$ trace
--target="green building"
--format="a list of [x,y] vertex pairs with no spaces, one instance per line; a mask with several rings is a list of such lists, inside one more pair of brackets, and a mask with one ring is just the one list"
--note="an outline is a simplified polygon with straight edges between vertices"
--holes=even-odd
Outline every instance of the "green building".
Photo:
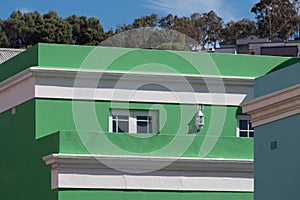
[[298,172],[300,165],[300,160],[297,155],[300,149],[298,142],[300,138],[297,128],[300,118],[300,75],[299,64],[295,64],[287,68],[281,69],[261,77],[255,81],[255,99],[243,104],[244,111],[251,114],[253,123],[255,127],[255,200],[271,199],[275,200],[288,199],[299,199],[298,185],[300,180],[300,176]]
[[242,200],[253,199],[253,129],[250,122],[250,117],[242,113],[240,103],[253,99],[254,79],[268,73],[274,69],[281,68],[297,63],[298,59],[291,58],[212,54],[188,52],[115,48],[40,44],[25,51],[0,65],[0,122],[1,138],[0,191],[1,199],[87,200],[106,199],[197,199],[214,200],[219,199]]

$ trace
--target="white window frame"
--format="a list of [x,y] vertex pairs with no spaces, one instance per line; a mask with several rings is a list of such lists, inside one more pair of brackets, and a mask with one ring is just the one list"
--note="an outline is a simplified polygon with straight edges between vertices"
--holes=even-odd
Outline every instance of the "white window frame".
[[[129,116],[129,123],[128,127],[129,129],[129,133],[138,134],[157,134],[158,132],[158,111],[156,110],[136,110],[116,109],[112,109],[110,110],[109,123],[109,132],[112,133],[116,133],[118,132],[113,132],[113,115],[120,115]],[[151,117],[152,127],[152,133],[138,133],[137,130],[137,116],[149,116]]]
[[238,115],[237,118],[237,129],[236,133],[237,137],[239,137],[244,138],[240,136],[240,131],[247,131],[247,137],[243,137],[246,138],[253,138],[248,136],[251,134],[249,134],[250,132],[254,133],[254,130],[250,130],[249,123],[246,125],[248,125],[247,130],[240,130],[240,120],[244,120],[251,121],[251,116],[247,115]]

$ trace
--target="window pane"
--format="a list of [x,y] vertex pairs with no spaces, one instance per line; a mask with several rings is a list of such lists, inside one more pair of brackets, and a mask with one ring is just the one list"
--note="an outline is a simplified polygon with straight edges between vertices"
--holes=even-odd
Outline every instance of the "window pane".
[[128,121],[118,121],[118,132],[120,133],[127,132],[128,133],[129,132],[129,128],[128,125],[129,125]]
[[254,137],[254,132],[249,132],[249,137]]
[[240,130],[248,130],[248,120],[240,120],[239,122],[239,126]]
[[249,122],[249,130],[254,130],[252,126],[252,124],[250,120]]
[[113,120],[113,132],[116,132],[116,128],[117,124],[116,126],[116,122],[117,121]]
[[248,137],[248,132],[246,131],[240,131],[240,137]]
[[137,122],[137,133],[148,133],[148,122]]
[[128,120],[129,117],[124,115],[118,115],[118,119],[123,120]]
[[147,121],[148,121],[150,117],[148,116],[137,116],[137,120],[140,121],[140,120]]

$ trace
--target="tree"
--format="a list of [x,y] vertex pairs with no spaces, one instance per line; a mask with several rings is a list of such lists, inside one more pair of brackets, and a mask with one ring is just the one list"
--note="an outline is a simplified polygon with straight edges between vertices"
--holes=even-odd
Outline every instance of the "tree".
[[222,18],[217,15],[214,11],[209,11],[211,12],[205,13],[203,14],[204,20],[204,27],[203,27],[206,32],[205,43],[206,45],[207,43],[208,47],[213,46],[215,49],[216,47],[217,41],[221,39],[221,32],[223,24],[223,22]]
[[206,39],[207,33],[205,25],[205,19],[203,16],[203,14],[197,13],[193,13],[190,17],[193,29],[192,32],[193,36],[190,36],[195,40],[196,40],[201,48],[202,49],[204,50],[206,45]]
[[214,11],[209,11],[211,12],[201,14],[199,13],[193,13],[191,16],[191,20],[194,27],[193,34],[194,34],[194,38],[198,41],[202,49],[204,49],[212,47],[216,48],[217,41],[221,39],[221,31],[223,26],[223,22],[222,18],[217,15]]
[[255,22],[251,20],[247,19],[243,19],[241,20],[236,22],[232,21],[229,21],[222,30],[221,32],[222,34],[222,39],[220,40],[226,44],[235,44],[237,38],[238,39],[244,39],[252,35],[255,35],[257,31],[256,29]]
[[3,22],[4,21],[0,20],[0,47],[5,48],[9,47],[9,42],[7,37],[3,29]]
[[289,0],[261,0],[255,4],[251,10],[251,12],[255,13],[256,17],[256,24],[258,28],[258,35],[261,37],[267,37],[273,40],[281,40],[279,39],[287,40],[296,30],[299,19],[297,10],[296,5],[298,2],[298,0],[291,1]]
[[106,39],[112,37],[114,35],[114,31],[111,27],[107,32],[104,33],[104,39]]
[[36,11],[35,12],[23,13],[19,11],[13,11],[9,19],[5,20],[3,23],[3,29],[5,33],[9,42],[9,47],[17,48],[21,48],[31,46],[36,44],[40,42],[53,43],[61,43],[72,44],[72,28],[70,24],[66,21],[59,17],[55,11],[51,11],[46,14],[42,15]]
[[133,29],[132,24],[125,24],[121,25],[117,25],[116,29],[115,30],[115,34],[118,34],[125,31],[132,30]]
[[44,22],[44,20],[42,16],[41,16],[39,12],[35,11],[36,12],[24,13],[21,18],[24,22],[24,25],[21,30],[22,34],[21,39],[22,37],[22,44],[24,47],[28,46],[32,46],[40,42],[42,38],[41,39],[41,34]]
[[6,35],[8,40],[10,44],[10,47],[17,48],[23,47],[22,42],[23,44],[22,37],[22,29],[23,29],[25,24],[23,20],[22,19],[22,15],[21,11],[17,10],[18,11],[13,11],[9,19],[8,19],[3,22],[5,35]]
[[159,21],[159,26],[160,28],[169,29],[173,29],[174,27],[174,16],[171,14],[166,15],[168,16],[162,17]]
[[72,27],[68,22],[64,20],[60,17],[58,15],[55,11],[49,11],[49,12],[43,15],[44,22],[41,28],[41,37],[42,37],[40,42],[53,43],[73,44],[72,35]]
[[132,25],[133,28],[151,27],[153,27],[151,28],[156,27],[158,22],[159,18],[157,14],[152,14],[148,16],[144,16],[140,18],[135,19]]
[[[170,14],[165,17],[162,17],[160,21],[159,22],[159,27],[167,29],[174,30],[186,35],[191,38],[184,42],[186,43],[190,43],[190,45],[195,46],[191,49],[195,49],[198,45],[198,44],[199,43],[195,44],[195,41],[199,42],[200,40],[198,31],[196,26],[194,22],[191,18],[187,17],[182,17],[174,16],[171,14]],[[193,39],[194,41],[190,40]]]
[[103,29],[99,20],[93,17],[89,18],[82,16],[78,17],[77,15],[73,15],[66,18],[66,20],[72,27],[72,35],[73,43],[79,45],[99,45],[100,42],[104,40],[104,33]]

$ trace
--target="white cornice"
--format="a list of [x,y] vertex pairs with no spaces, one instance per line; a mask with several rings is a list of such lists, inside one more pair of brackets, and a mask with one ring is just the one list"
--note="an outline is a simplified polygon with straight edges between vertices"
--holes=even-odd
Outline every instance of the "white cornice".
[[215,158],[217,159],[203,158],[184,158],[162,157],[150,157],[128,156],[97,155],[73,154],[52,154],[43,158],[43,159],[47,165],[59,164],[70,165],[86,165],[86,167],[90,166],[94,166],[108,168],[104,163],[109,163],[117,167],[124,170],[131,169],[132,171],[147,168],[147,166],[155,167],[155,165],[160,166],[164,165],[166,163],[172,163],[163,170],[180,170],[184,169],[184,171],[207,171],[238,172],[253,173],[253,160],[249,159],[223,159]]
[[[246,99],[252,99],[253,93],[253,85],[254,79],[249,77],[217,76],[196,75],[186,74],[170,74],[131,72],[104,71],[88,70],[79,70],[32,67],[19,73],[0,83],[0,99],[6,98],[6,102],[0,105],[0,113],[28,100],[35,98],[66,99],[77,100],[89,100],[146,102],[192,104],[225,105],[237,106]],[[16,102],[14,97],[19,100]],[[21,93],[15,91],[23,91]],[[26,94],[26,98],[22,95]]]
[[252,123],[254,127],[258,126],[275,121],[281,119],[300,113],[300,84],[298,84],[272,93],[267,95],[265,95],[242,104],[243,112],[251,115],[252,119]]
[[30,77],[32,77],[32,73],[30,69],[27,69],[23,71],[5,80],[1,82],[0,83],[0,92],[1,92],[8,88],[12,87],[17,84],[29,78]]
[[177,82],[183,80],[177,77],[183,77],[188,80],[195,81],[195,83],[203,82],[204,81],[208,81],[212,82],[217,81],[218,84],[220,80],[223,81],[227,84],[232,84],[253,85],[255,78],[251,77],[228,76],[200,75],[187,74],[161,73],[139,72],[133,72],[111,71],[107,70],[103,71],[99,70],[79,70],[60,68],[51,68],[31,67],[29,70],[36,76],[45,76],[70,78],[74,78],[76,77],[80,78],[97,79],[101,76],[107,77],[113,79],[113,78],[118,79],[125,75],[131,78],[137,78],[137,80],[144,80],[140,78],[144,78],[152,80],[155,78],[160,78],[160,80],[169,80],[173,82]]
[[[43,158],[47,165],[52,165],[52,188],[79,188],[102,189],[128,189],[151,190],[166,190],[189,191],[228,191],[253,192],[253,160],[223,159],[184,158],[151,157],[115,156],[83,155],[53,154]],[[150,171],[150,169],[157,169],[154,171]],[[143,172],[149,170],[150,172]]]

